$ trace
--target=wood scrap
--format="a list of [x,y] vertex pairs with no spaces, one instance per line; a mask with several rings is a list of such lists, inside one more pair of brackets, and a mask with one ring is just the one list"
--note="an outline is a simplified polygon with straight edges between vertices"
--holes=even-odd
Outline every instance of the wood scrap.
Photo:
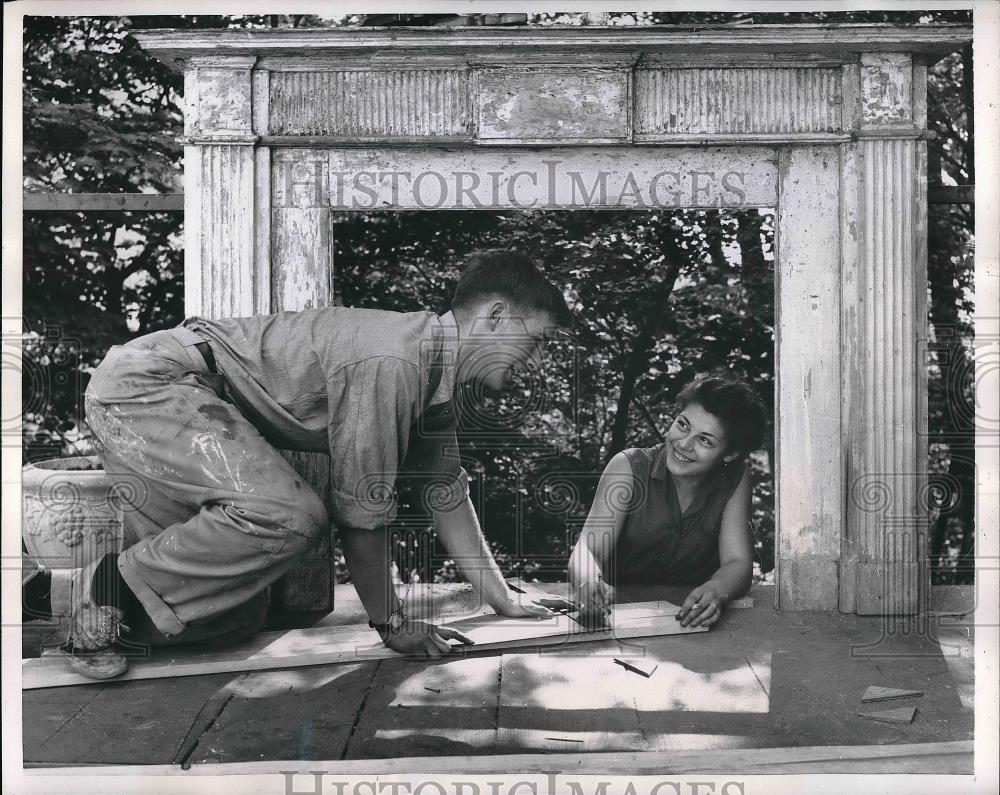
[[870,703],[898,699],[924,696],[922,691],[891,688],[876,686],[869,686],[866,690],[861,699],[861,703]]
[[653,673],[658,667],[658,663],[649,664],[651,663],[629,662],[615,656],[612,661],[621,666],[627,670],[641,675],[647,678],[651,677]]
[[[383,645],[372,630],[364,625],[334,627],[319,627],[275,633],[262,633],[245,644],[225,650],[201,651],[196,647],[161,647],[152,649],[148,657],[132,660],[129,670],[114,682],[228,672],[232,673],[357,662],[404,657]],[[512,619],[491,615],[477,616],[448,624],[472,638],[477,645],[469,647],[453,644],[455,654],[515,650],[573,643],[707,632],[709,627],[682,627],[674,617],[679,607],[665,602],[625,604],[616,610],[611,627],[594,630],[586,629],[567,616],[557,615],[544,619]],[[22,660],[22,689],[32,689],[99,683],[69,670],[60,656]]]
[[870,712],[857,712],[859,716],[867,719],[896,724],[908,724],[912,723],[917,708],[913,706]]

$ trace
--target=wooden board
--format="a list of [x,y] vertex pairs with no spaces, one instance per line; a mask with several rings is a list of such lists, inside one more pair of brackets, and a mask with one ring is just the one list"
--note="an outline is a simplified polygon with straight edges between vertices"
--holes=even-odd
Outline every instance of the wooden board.
[[912,697],[918,697],[923,695],[922,691],[892,688],[876,686],[869,686],[866,690],[861,699],[862,703],[868,703]]
[[200,734],[188,758],[191,763],[223,763],[241,760],[295,758],[299,760],[341,758],[359,713],[363,708],[379,661],[321,668],[255,672],[246,675],[233,690],[232,698],[206,731]]
[[[112,685],[105,683],[94,698],[67,717],[57,731],[37,742],[35,730],[25,730],[24,759],[35,762],[106,764],[171,763],[204,705],[230,678],[225,676],[207,676],[183,681],[137,682],[126,685]],[[36,699],[47,700],[44,692],[24,693],[24,716],[31,716]],[[73,694],[62,691],[59,695],[71,701]]]
[[[128,672],[114,681],[123,681],[227,672],[238,672],[357,662],[367,660],[397,658],[401,655],[384,646],[373,631],[366,627],[348,626],[292,630],[280,633],[262,633],[247,643],[232,649],[214,652],[169,647],[152,650],[149,658],[133,661]],[[511,650],[599,640],[632,638],[705,632],[707,627],[682,627],[674,617],[679,608],[668,601],[619,606],[614,613],[612,628],[591,631],[582,627],[565,614],[546,619],[509,619],[496,616],[477,616],[448,624],[471,636],[476,646],[455,648],[458,653]],[[94,680],[72,673],[59,656],[22,660],[22,689],[31,689],[96,683]]]
[[916,707],[911,706],[901,708],[868,712],[859,711],[858,716],[873,720],[897,724],[908,724],[912,723],[916,711]]
[[153,194],[137,193],[24,193],[23,198],[23,212],[52,211],[139,211],[162,212],[184,212],[184,193]]
[[495,773],[601,775],[663,775],[681,773],[756,773],[770,775],[789,773],[895,773],[972,774],[974,743],[970,741],[898,744],[869,746],[846,745],[687,751],[525,754],[460,757],[400,757],[377,761],[328,759],[306,765],[294,760],[195,765],[188,771],[174,765],[119,765],[100,768],[88,767],[37,769],[32,771],[33,776],[107,775],[112,776],[209,776],[278,774],[293,770],[308,775],[307,771],[321,769],[327,775],[389,775],[440,774],[442,770],[471,775]]

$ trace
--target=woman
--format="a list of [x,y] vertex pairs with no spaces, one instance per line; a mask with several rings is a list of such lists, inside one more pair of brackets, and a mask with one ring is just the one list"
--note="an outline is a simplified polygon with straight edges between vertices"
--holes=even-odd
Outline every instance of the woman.
[[609,462],[600,481],[590,513],[569,561],[570,579],[587,620],[603,620],[610,611],[616,585],[631,584],[694,585],[676,616],[684,627],[715,624],[727,602],[744,594],[751,584],[753,540],[749,525],[751,490],[746,454],[762,445],[766,418],[758,398],[746,384],[713,373],[693,380],[679,393],[676,412],[665,442],[650,448],[634,448],[617,453]]

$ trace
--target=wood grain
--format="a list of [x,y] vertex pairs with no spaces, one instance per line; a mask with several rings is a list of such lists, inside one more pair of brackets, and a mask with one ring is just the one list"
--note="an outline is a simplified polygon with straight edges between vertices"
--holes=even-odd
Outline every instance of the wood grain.
[[437,662],[417,663],[404,660],[385,660],[380,663],[366,697],[364,709],[349,742],[345,759],[395,758],[401,756],[451,756],[495,753],[497,694],[500,679],[501,656],[476,656],[445,659]]
[[[972,774],[974,743],[969,741],[864,746],[853,745],[776,748],[754,748],[714,751],[688,751],[521,754],[456,757],[410,757],[380,760],[375,766],[370,760],[343,761],[336,759],[322,760],[321,769],[328,775],[413,774],[440,774],[442,769],[469,774],[537,773],[572,774],[663,775],[681,773],[732,773],[772,775],[790,773],[897,773]],[[33,776],[69,776],[77,774],[126,776],[149,775],[191,776],[272,774],[294,771],[308,775],[307,770],[320,769],[318,764],[304,765],[295,760],[195,765],[188,771],[169,765],[119,765],[103,768],[58,768],[33,770]]]
[[[149,659],[133,661],[128,672],[115,680],[120,681],[188,676],[212,673],[280,669],[401,657],[383,645],[375,632],[366,627],[349,626],[292,630],[281,633],[262,633],[248,643],[230,650],[200,652],[196,649],[170,648],[153,649]],[[475,641],[475,647],[456,647],[455,653],[475,653],[560,645],[590,641],[705,632],[705,627],[682,627],[673,616],[678,607],[665,603],[666,607],[641,603],[623,614],[624,607],[618,609],[613,628],[589,631],[565,615],[543,620],[501,618],[497,616],[479,616],[450,623]],[[56,657],[22,660],[22,689],[92,684],[96,681],[68,671],[62,659]]]

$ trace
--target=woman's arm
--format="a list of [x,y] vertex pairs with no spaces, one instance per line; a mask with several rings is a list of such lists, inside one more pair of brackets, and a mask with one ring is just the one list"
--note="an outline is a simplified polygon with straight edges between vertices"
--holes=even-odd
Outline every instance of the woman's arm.
[[749,470],[745,470],[742,479],[728,501],[722,515],[719,539],[720,567],[707,582],[696,588],[688,595],[676,617],[685,626],[711,625],[718,619],[725,604],[732,599],[742,596],[749,588],[752,578],[753,539],[750,530],[751,487]]
[[603,572],[614,562],[613,551],[621,532],[624,522],[623,512],[612,507],[624,501],[617,495],[628,494],[633,487],[633,479],[631,467],[625,453],[619,452],[609,461],[599,482],[592,505],[579,538],[571,554],[568,567],[571,586],[582,606],[583,613],[602,618],[610,611],[610,604],[613,598],[613,589],[604,582]]

